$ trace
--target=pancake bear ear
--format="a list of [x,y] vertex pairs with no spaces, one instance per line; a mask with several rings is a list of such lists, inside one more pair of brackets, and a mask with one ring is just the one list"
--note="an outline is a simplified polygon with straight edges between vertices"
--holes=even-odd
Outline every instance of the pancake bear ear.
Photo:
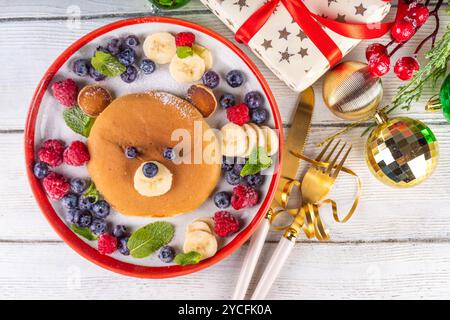
[[206,118],[210,116],[216,110],[217,106],[217,100],[212,90],[203,85],[197,84],[191,86],[188,90],[187,95],[187,99],[198,109],[202,116]]
[[108,105],[112,102],[112,97],[109,91],[101,86],[95,85],[88,85],[81,89],[78,95],[77,101],[79,106],[85,114],[91,117],[97,117],[100,113],[104,111]]

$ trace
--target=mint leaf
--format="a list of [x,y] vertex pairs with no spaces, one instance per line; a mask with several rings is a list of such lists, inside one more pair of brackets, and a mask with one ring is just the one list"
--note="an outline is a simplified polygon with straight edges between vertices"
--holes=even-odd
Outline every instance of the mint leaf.
[[65,109],[63,113],[63,118],[67,126],[75,132],[86,137],[88,137],[93,124],[95,119],[88,116],[77,106],[69,109]]
[[75,233],[81,236],[90,241],[93,241],[98,239],[98,238],[89,228],[85,227],[81,228],[74,224],[72,224],[68,227]]
[[177,51],[176,51],[178,58],[182,59],[193,55],[193,49],[191,47],[185,46],[179,46],[178,48],[177,46]]
[[263,147],[258,147],[252,151],[249,157],[240,173],[242,177],[255,174],[260,172],[268,168],[272,165],[272,160]]
[[101,51],[97,51],[91,59],[91,64],[94,68],[96,70],[100,73],[104,75],[109,77],[113,77],[118,76],[125,72],[126,66],[121,63],[117,58],[110,54]]
[[191,251],[187,253],[181,253],[177,254],[174,260],[175,263],[181,265],[197,264],[201,259],[202,258],[201,254],[195,251]]
[[92,181],[91,182],[87,190],[85,191],[84,196],[87,197],[91,197],[95,199],[94,202],[95,203],[99,200],[100,196],[100,194],[95,185]]
[[163,246],[167,244],[172,240],[174,233],[174,228],[172,224],[162,221],[151,223],[139,229],[132,234],[129,239],[127,244],[130,252],[131,256],[135,258],[144,258],[148,256]]

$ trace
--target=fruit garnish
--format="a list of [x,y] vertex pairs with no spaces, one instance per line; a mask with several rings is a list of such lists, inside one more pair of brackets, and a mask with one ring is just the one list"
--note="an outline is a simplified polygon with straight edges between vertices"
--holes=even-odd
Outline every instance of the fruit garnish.
[[186,58],[193,55],[193,51],[192,47],[184,46],[178,46],[176,50],[176,53],[179,58],[182,59]]
[[264,99],[261,93],[257,91],[251,91],[247,93],[246,94],[244,100],[246,104],[250,109],[254,109],[262,107],[264,103]]
[[205,72],[203,76],[202,77],[202,81],[204,85],[212,89],[216,88],[219,84],[220,82],[220,78],[218,74],[214,71],[210,70],[206,72]]
[[176,46],[179,47],[183,46],[192,47],[195,41],[195,35],[191,32],[181,32],[177,34],[175,38]]
[[68,193],[70,189],[70,185],[66,178],[59,174],[54,172],[50,172],[42,181],[44,189],[49,197],[54,200],[60,200]]
[[197,264],[202,258],[201,254],[197,252],[193,251],[186,253],[180,253],[175,256],[174,261],[176,264],[181,265],[188,265]]
[[176,53],[175,37],[171,34],[167,32],[160,32],[149,35],[145,40],[143,46],[144,53],[146,57],[152,60],[158,64],[166,64],[170,62]]
[[37,156],[40,161],[45,163],[52,167],[59,166],[63,161],[64,144],[62,141],[55,139],[51,139],[44,141],[41,147],[37,152]]
[[207,87],[203,85],[192,85],[188,90],[187,95],[187,99],[199,110],[203,117],[208,117],[216,110],[217,106],[217,101],[213,92]]
[[77,234],[90,241],[93,241],[98,239],[98,237],[87,227],[79,227],[75,224],[72,224],[69,226],[72,231]]
[[158,257],[161,261],[165,263],[169,263],[173,261],[175,256],[175,251],[173,247],[169,246],[165,246],[161,248],[159,252]]
[[231,204],[234,209],[237,210],[249,207],[256,205],[259,200],[259,198],[258,194],[255,189],[249,186],[241,184],[233,188],[233,191],[231,199]]
[[51,87],[53,95],[64,107],[70,108],[76,105],[76,101],[78,92],[78,88],[75,82],[71,79],[67,79],[53,83],[52,87]]
[[242,125],[249,122],[250,120],[250,115],[248,106],[244,103],[240,103],[240,104],[227,108],[226,111],[228,120],[238,125]]
[[73,141],[66,149],[63,154],[63,159],[66,164],[74,166],[81,166],[85,164],[86,162],[90,160],[90,156],[87,148],[85,144],[81,141]]
[[245,176],[258,173],[265,169],[269,168],[272,164],[272,160],[263,147],[258,147],[251,152],[249,158],[246,162],[240,173],[240,176],[245,177]]
[[97,51],[91,59],[91,64],[96,71],[105,76],[112,77],[118,76],[126,71],[126,66],[122,63],[115,57],[111,54],[100,51]]
[[161,221],[151,223],[139,229],[133,233],[130,237],[128,241],[128,247],[130,251],[131,256],[135,258],[144,258],[148,256],[163,246],[168,244],[172,240],[174,233],[174,229],[173,225],[167,222]]
[[121,63],[125,66],[131,66],[136,61],[137,57],[136,52],[131,47],[127,47],[118,54],[117,57],[118,61]]
[[117,248],[118,243],[117,238],[109,234],[105,233],[98,238],[98,249],[99,253],[104,254],[112,254]]
[[131,83],[135,81],[137,79],[138,73],[137,69],[135,67],[131,65],[131,66],[126,67],[126,71],[120,75],[121,79],[126,83]]
[[238,219],[232,214],[227,211],[219,211],[214,214],[214,215],[213,219],[215,224],[214,230],[216,234],[220,237],[226,237],[231,235],[239,231],[240,227],[240,224]]
[[67,126],[75,132],[85,137],[88,137],[93,124],[94,124],[95,118],[89,117],[82,111],[80,107],[72,107],[74,108],[64,110],[63,115],[64,120]]
[[244,76],[242,72],[238,70],[232,70],[226,74],[226,80],[229,85],[234,88],[238,87],[242,85],[244,81]]

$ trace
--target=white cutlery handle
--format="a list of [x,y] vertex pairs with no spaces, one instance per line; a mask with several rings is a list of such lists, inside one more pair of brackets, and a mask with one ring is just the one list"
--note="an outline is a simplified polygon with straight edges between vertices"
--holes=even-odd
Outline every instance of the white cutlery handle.
[[269,219],[265,218],[261,223],[257,230],[251,238],[250,243],[245,256],[239,277],[232,298],[234,300],[243,300],[246,293],[257,263],[270,227]]
[[262,276],[250,300],[260,300],[265,299],[273,283],[277,277],[294,246],[295,240],[292,241],[283,236],[277,246],[269,262],[266,267]]

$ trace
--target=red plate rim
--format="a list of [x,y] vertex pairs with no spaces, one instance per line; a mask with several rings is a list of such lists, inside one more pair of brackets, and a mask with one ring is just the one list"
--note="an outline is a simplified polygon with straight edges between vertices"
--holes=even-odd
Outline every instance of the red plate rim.
[[[283,133],[281,119],[275,99],[267,83],[261,73],[250,59],[244,52],[231,42],[212,30],[187,21],[173,18],[153,16],[127,19],[108,24],[89,33],[75,42],[62,53],[49,68],[39,83],[32,100],[27,117],[24,135],[26,170],[31,188],[41,210],[50,224],[61,238],[74,250],[83,257],[106,269],[125,275],[141,278],[166,278],[184,275],[198,271],[217,263],[228,256],[240,247],[251,235],[256,229],[268,209],[274,195],[279,177],[281,158],[283,147]],[[108,256],[100,254],[97,250],[91,247],[70,230],[68,226],[61,220],[51,205],[39,181],[33,174],[35,129],[38,112],[45,92],[51,80],[65,62],[77,51],[86,44],[110,31],[123,27],[138,24],[155,22],[173,24],[192,29],[210,36],[224,44],[243,60],[261,85],[271,108],[276,128],[279,129],[280,141],[280,147],[278,155],[278,164],[269,187],[267,195],[258,212],[247,228],[242,231],[228,244],[219,250],[216,255],[195,265],[158,267],[142,266],[120,261]]]

